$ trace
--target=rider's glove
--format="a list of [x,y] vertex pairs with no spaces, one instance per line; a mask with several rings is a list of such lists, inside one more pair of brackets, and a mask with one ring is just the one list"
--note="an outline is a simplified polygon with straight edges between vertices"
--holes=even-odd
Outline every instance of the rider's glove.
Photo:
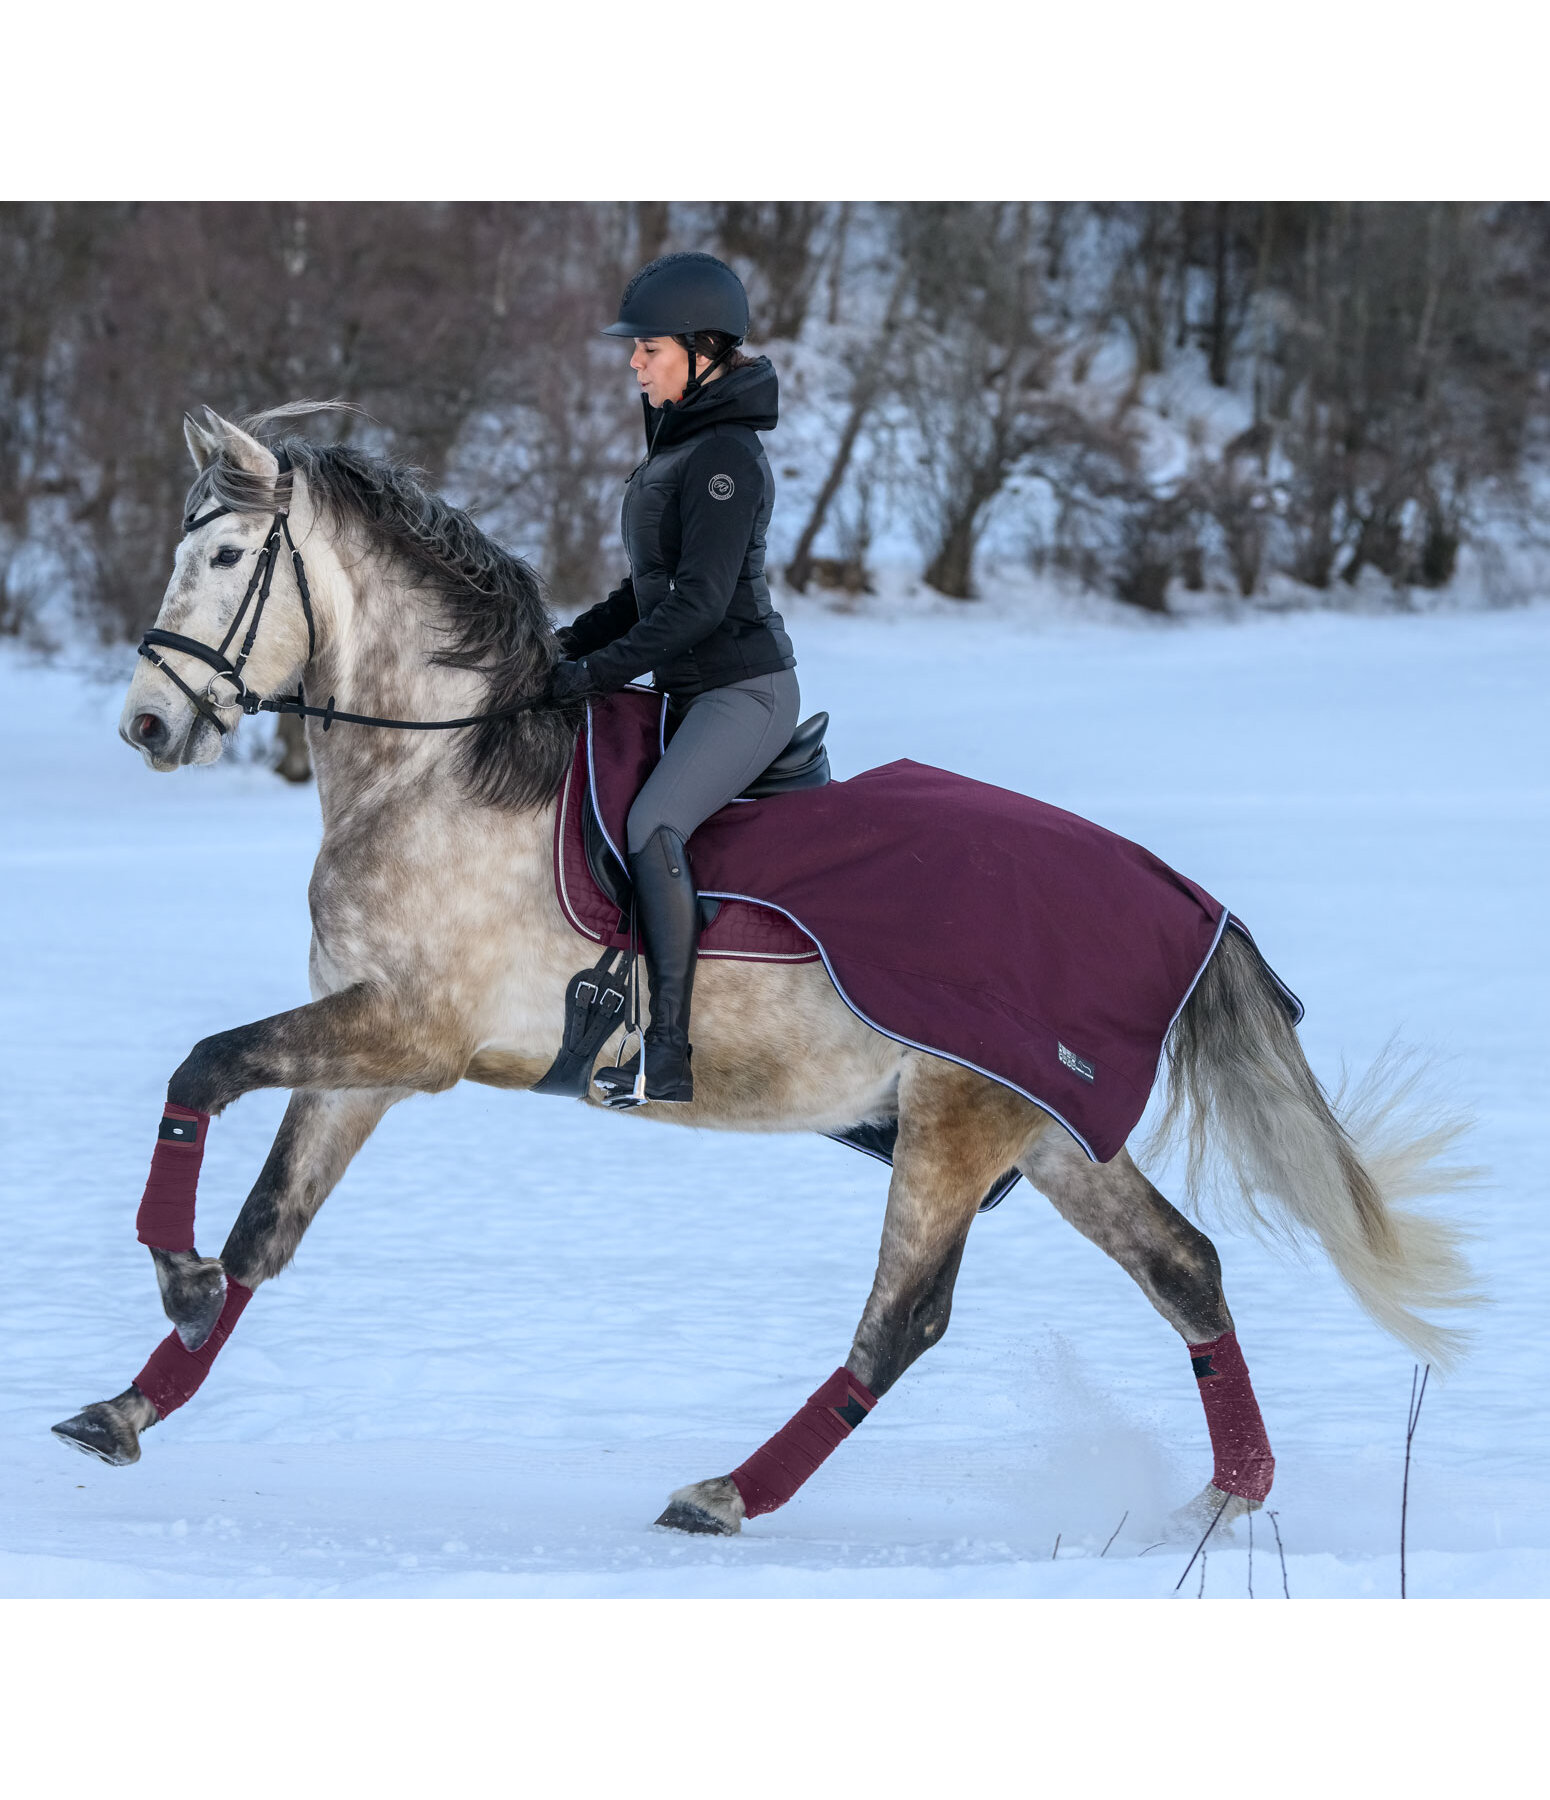
[[579,661],[562,660],[555,665],[550,674],[544,698],[556,704],[584,699],[599,692],[583,659]]

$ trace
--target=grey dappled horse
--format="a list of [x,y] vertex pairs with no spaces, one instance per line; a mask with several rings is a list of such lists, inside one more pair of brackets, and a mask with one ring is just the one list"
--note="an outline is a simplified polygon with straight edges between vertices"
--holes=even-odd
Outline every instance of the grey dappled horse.
[[[392,1103],[466,1079],[521,1091],[543,1075],[561,1040],[566,982],[597,951],[561,915],[550,868],[556,796],[574,749],[579,712],[539,709],[453,734],[307,725],[324,827],[311,887],[311,1003],[198,1042],[168,1085],[174,1106],[212,1116],[256,1088],[292,1092],[272,1150],[217,1259],[153,1249],[166,1310],[190,1352],[208,1340],[231,1283],[252,1289],[280,1272],[351,1159]],[[981,1197],[1013,1165],[1080,1231],[1116,1260],[1186,1343],[1198,1350],[1233,1333],[1214,1245],[1155,1190],[1126,1152],[1096,1165],[1045,1112],[993,1080],[880,1035],[841,1002],[822,966],[710,960],[695,983],[695,1102],[656,1111],[669,1122],[739,1131],[831,1132],[896,1117],[899,1131],[877,1270],[843,1369],[835,1441],[946,1329],[956,1271]],[[283,507],[311,592],[283,556],[242,676],[254,696],[337,694],[341,707],[403,720],[472,715],[539,694],[558,650],[532,572],[403,472],[358,450],[285,438],[288,471],[261,437],[299,406],[238,427],[211,413],[185,430],[198,474],[157,628],[214,647],[227,636],[270,523]],[[1382,1078],[1341,1118],[1312,1075],[1270,979],[1250,946],[1228,932],[1170,1036],[1170,1120],[1190,1118],[1192,1188],[1208,1150],[1219,1155],[1248,1210],[1317,1240],[1373,1319],[1432,1362],[1446,1361],[1459,1336],[1417,1316],[1415,1309],[1464,1304],[1465,1271],[1449,1227],[1394,1203],[1450,1184],[1435,1162],[1450,1128],[1404,1130]],[[159,771],[214,761],[240,715],[233,685],[202,660],[167,647],[136,670],[123,711],[121,733]],[[112,1463],[132,1462],[159,1409],[135,1386],[55,1428]],[[664,1523],[735,1533],[749,1512],[742,1484],[718,1475],[673,1495]],[[1231,1518],[1262,1500],[1265,1476],[1239,1493],[1209,1483],[1192,1505],[1199,1516]],[[1220,1477],[1224,1453],[1207,1403]]]

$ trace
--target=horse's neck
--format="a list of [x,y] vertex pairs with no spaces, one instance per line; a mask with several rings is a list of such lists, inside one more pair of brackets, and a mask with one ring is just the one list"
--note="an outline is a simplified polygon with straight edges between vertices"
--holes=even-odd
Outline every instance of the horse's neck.
[[[447,641],[437,629],[440,598],[415,584],[403,568],[348,532],[333,549],[318,600],[320,646],[307,677],[307,702],[321,706],[332,698],[339,710],[392,719],[437,719],[472,715],[487,706],[484,678],[476,671],[441,666],[432,659]],[[320,720],[308,719],[308,734],[326,830],[414,784],[435,786],[455,779],[454,766],[462,734],[456,731],[412,731],[339,723],[324,731]]]

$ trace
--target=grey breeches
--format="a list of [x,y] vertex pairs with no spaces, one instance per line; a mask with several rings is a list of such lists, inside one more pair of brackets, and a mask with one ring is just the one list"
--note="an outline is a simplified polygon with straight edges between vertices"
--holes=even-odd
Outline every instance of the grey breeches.
[[667,749],[633,803],[627,821],[627,852],[632,855],[642,848],[657,828],[665,824],[686,841],[697,826],[743,791],[785,747],[798,721],[801,694],[794,670],[784,670],[709,690],[693,698]]

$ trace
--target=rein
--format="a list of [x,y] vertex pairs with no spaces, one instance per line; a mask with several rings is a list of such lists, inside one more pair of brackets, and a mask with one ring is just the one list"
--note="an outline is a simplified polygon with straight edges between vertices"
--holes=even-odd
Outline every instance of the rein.
[[[218,647],[155,626],[145,631],[137,651],[166,675],[223,737],[230,730],[217,708],[236,704],[246,716],[263,712],[321,718],[325,733],[337,722],[399,730],[447,730],[464,728],[537,709],[545,703],[542,695],[530,697],[502,708],[460,718],[441,720],[400,720],[339,710],[332,695],[323,707],[308,705],[300,680],[296,695],[262,699],[247,687],[241,674],[251,654],[269,595],[282,540],[290,552],[299,596],[308,631],[308,663],[316,653],[316,625],[303,559],[290,534],[288,505],[277,508],[241,603]],[[202,660],[215,671],[202,693],[196,692],[158,652],[164,647]],[[220,504],[200,516],[185,516],[182,532],[185,536],[235,508]],[[256,596],[257,603],[234,661],[226,653]],[[234,691],[227,699],[211,699],[216,680],[230,681]],[[283,447],[276,452],[281,477],[292,475],[292,462]]]

